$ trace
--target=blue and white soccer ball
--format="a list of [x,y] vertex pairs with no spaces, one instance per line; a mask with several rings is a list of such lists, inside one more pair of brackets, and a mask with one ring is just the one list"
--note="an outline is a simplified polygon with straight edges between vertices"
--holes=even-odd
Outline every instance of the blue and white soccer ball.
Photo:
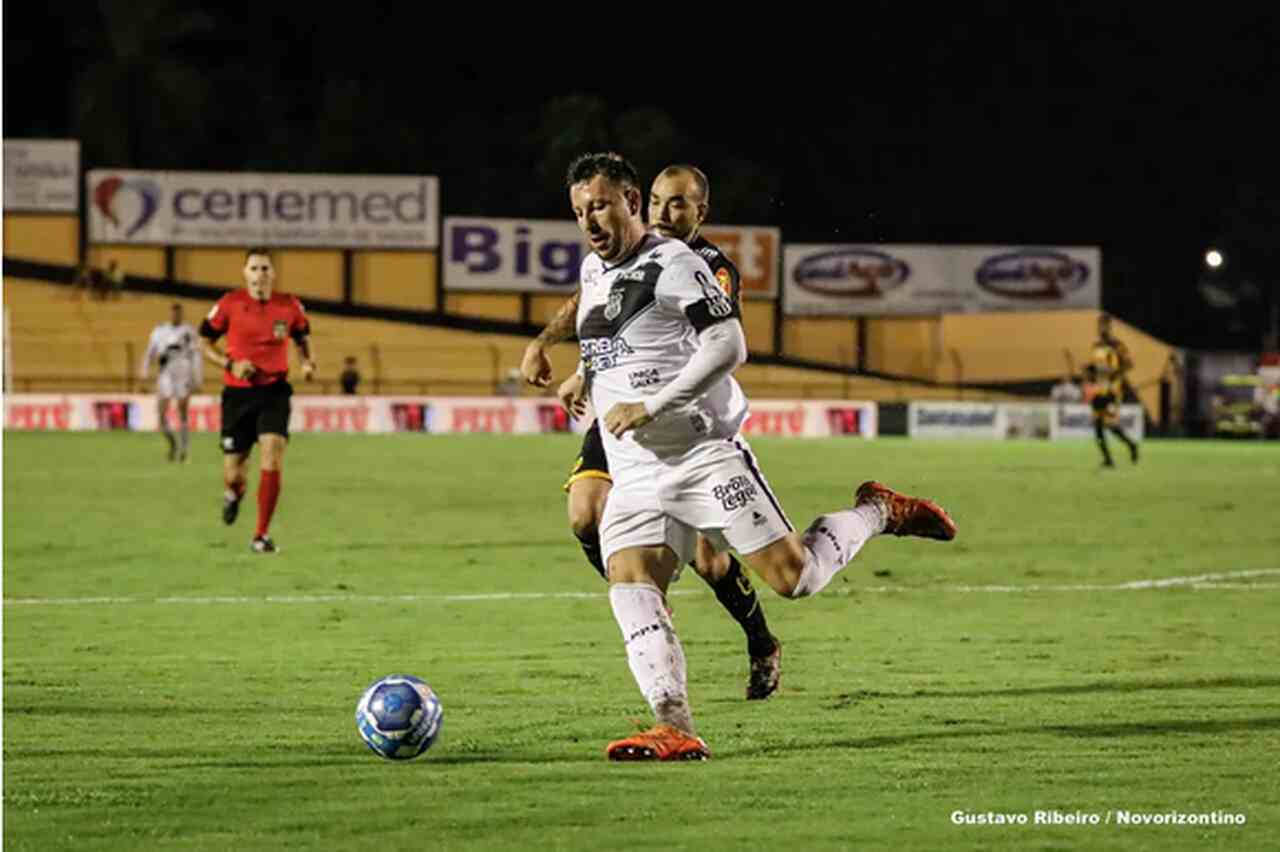
[[362,695],[356,708],[355,721],[361,737],[373,752],[388,760],[405,760],[415,758],[430,748],[439,735],[444,717],[440,700],[428,685],[419,678],[407,675],[390,675],[375,682]]

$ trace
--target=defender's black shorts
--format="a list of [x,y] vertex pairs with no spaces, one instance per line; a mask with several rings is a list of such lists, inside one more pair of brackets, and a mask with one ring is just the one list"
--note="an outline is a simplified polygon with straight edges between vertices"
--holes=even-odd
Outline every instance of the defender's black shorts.
[[597,419],[592,424],[585,434],[580,455],[577,459],[563,487],[567,493],[573,483],[583,478],[597,478],[612,481]]
[[1110,394],[1099,394],[1093,398],[1091,402],[1094,418],[1106,421],[1113,419],[1118,416],[1118,405],[1117,396]]
[[246,388],[234,387],[224,387],[222,394],[222,411],[221,444],[224,453],[245,453],[251,450],[261,434],[272,433],[288,437],[288,426],[290,417],[292,388],[288,382],[280,381],[271,384]]

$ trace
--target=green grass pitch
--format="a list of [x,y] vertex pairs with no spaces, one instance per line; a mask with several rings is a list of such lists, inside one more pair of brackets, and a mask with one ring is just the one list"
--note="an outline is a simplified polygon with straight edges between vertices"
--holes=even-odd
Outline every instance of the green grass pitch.
[[[686,648],[695,714],[715,757],[705,764],[610,765],[602,747],[649,715],[631,679],[603,588],[567,531],[561,481],[578,448],[575,437],[297,436],[288,453],[274,535],[283,552],[261,557],[248,552],[256,506],[251,492],[235,528],[222,526],[217,441],[198,436],[190,465],[166,465],[154,434],[4,435],[3,710],[4,848],[9,850],[720,849],[1269,849],[1280,839],[1280,447],[1241,444],[1148,442],[1141,465],[1102,473],[1092,444],[755,440],[763,468],[797,526],[848,502],[852,488],[867,477],[940,500],[961,527],[956,543],[877,538],[819,598],[790,603],[756,584],[785,651],[781,691],[765,703],[743,701],[747,660],[740,632],[692,572],[674,588],[675,622]],[[377,760],[357,738],[354,701],[373,679],[394,672],[418,674],[438,691],[446,711],[442,738],[423,759],[400,765]],[[1098,814],[1103,825],[956,825],[952,813]],[[1118,825],[1117,812],[1245,814],[1244,826]]]

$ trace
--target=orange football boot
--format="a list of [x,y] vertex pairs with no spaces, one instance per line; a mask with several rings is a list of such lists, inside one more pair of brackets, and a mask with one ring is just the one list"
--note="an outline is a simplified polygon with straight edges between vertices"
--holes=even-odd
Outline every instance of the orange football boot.
[[944,509],[932,501],[901,494],[878,482],[868,481],[859,486],[855,495],[855,506],[868,502],[877,502],[883,507],[886,519],[884,532],[899,536],[914,536],[949,541],[956,537],[957,526]]
[[705,760],[710,757],[709,747],[701,738],[689,735],[670,725],[660,724],[629,737],[612,742],[607,746],[606,753],[609,759],[615,761],[668,761]]

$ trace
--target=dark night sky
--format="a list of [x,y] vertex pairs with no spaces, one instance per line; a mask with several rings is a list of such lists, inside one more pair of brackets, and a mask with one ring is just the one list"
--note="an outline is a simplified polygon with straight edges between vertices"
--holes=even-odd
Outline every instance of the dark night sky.
[[[941,18],[921,4],[860,4],[825,24],[807,11],[793,25],[741,11],[733,20],[751,27],[735,33],[727,21],[595,27],[568,10],[559,30],[461,41],[446,22],[395,3],[341,8],[343,15],[322,16],[315,5],[106,0],[73,17],[29,3],[4,4],[4,135],[80,137],[89,166],[440,174],[446,214],[566,217],[560,176],[569,156],[605,145],[629,154],[645,174],[674,159],[699,162],[713,178],[713,219],[782,226],[786,240],[1096,244],[1104,249],[1105,305],[1127,320],[1190,347],[1256,348],[1272,305],[1280,305],[1280,170],[1276,168],[1279,19],[1196,5],[1194,15],[1151,4],[1111,4],[1091,14],[1076,4],[966,4],[965,14]],[[1229,265],[1210,279],[1199,258],[1210,244],[1224,249]],[[1208,308],[1199,285],[1208,281],[1236,300],[1227,308]]]

